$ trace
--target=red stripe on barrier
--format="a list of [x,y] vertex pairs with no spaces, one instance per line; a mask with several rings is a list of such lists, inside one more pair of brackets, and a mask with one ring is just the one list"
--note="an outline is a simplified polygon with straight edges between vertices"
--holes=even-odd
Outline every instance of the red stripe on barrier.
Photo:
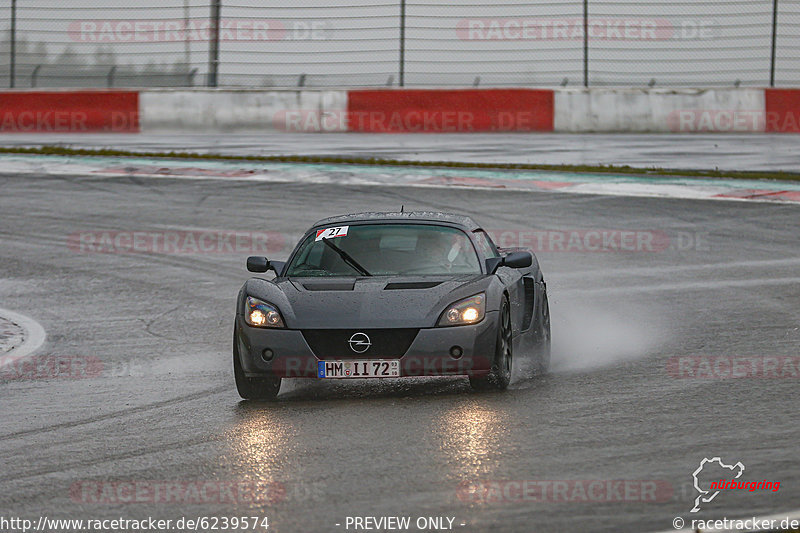
[[734,191],[713,195],[713,198],[728,198],[751,199],[755,199],[762,200],[762,199],[783,201],[800,202],[800,191],[781,191],[765,190],[741,189]]
[[0,132],[9,133],[52,132],[98,132],[135,133],[140,131],[138,93],[127,91],[36,91],[32,92],[0,92]]
[[512,132],[553,131],[553,90],[523,89],[497,89],[471,90],[357,90],[348,92],[348,130],[358,132],[430,132],[435,133],[458,132]]
[[766,119],[766,132],[785,132],[800,133],[800,90],[796,89],[765,89]]

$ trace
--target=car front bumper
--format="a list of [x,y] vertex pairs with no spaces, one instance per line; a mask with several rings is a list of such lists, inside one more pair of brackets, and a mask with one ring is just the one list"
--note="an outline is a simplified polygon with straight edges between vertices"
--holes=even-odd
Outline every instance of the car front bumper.
[[[426,328],[420,329],[407,351],[400,357],[381,357],[380,353],[370,353],[354,354],[350,357],[337,357],[336,360],[374,360],[387,359],[400,360],[400,377],[425,376],[484,375],[491,369],[495,352],[499,312],[488,312],[479,324],[461,326]],[[242,316],[237,316],[235,324],[237,332],[238,351],[243,371],[247,377],[259,377],[269,375],[291,378],[317,378],[318,361],[334,359],[330,357],[317,357],[306,341],[301,330],[256,328],[245,323]],[[451,355],[451,349],[454,345],[460,347],[462,354],[458,357]]]

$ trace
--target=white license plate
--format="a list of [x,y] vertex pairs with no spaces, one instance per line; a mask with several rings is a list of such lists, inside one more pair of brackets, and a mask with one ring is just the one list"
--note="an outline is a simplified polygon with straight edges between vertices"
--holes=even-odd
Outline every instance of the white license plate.
[[328,360],[328,361],[318,361],[318,378],[387,378],[400,376],[400,367],[399,360]]

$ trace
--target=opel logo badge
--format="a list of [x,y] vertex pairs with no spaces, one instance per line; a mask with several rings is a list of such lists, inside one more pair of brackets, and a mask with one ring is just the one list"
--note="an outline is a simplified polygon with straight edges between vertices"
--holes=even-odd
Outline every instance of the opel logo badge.
[[365,333],[361,332],[357,332],[352,335],[349,340],[349,344],[352,351],[356,353],[363,353],[367,351],[371,346],[371,342],[369,337]]

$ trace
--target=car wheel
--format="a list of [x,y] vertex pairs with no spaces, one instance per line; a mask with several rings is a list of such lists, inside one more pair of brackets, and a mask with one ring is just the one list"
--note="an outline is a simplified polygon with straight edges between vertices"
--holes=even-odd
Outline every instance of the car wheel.
[[233,354],[233,364],[235,381],[238,393],[243,399],[252,400],[270,400],[276,398],[280,389],[281,382],[281,378],[273,376],[258,378],[249,378],[244,374],[239,356],[239,345],[236,331],[234,325]]
[[498,328],[495,355],[491,370],[487,376],[470,376],[470,383],[473,388],[479,390],[485,390],[490,389],[499,390],[503,390],[507,388],[511,380],[511,376],[513,355],[512,332],[510,308],[507,300],[504,296],[501,306],[500,313],[500,323]]
[[536,374],[543,375],[549,372],[551,357],[551,326],[549,304],[546,292],[544,292],[543,297],[540,325],[540,330],[538,336]]

